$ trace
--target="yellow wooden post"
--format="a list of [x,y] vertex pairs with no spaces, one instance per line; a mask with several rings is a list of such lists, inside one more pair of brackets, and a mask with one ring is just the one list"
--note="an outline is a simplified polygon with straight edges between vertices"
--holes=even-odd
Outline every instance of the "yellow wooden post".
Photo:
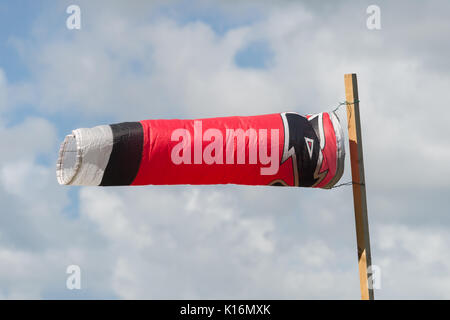
[[351,166],[353,186],[353,194],[357,241],[359,273],[360,280],[361,298],[364,300],[374,300],[374,295],[372,285],[369,285],[370,277],[371,258],[369,234],[369,230],[364,170],[362,142],[358,91],[356,74],[345,74],[345,84],[349,142]]

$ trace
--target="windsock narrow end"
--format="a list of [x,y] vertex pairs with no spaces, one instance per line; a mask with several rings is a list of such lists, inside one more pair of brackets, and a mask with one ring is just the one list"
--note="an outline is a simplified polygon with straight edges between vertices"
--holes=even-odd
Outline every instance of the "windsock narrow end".
[[60,185],[68,185],[72,182],[78,171],[80,166],[81,158],[81,154],[80,149],[78,145],[76,135],[73,133],[66,136],[60,148],[57,163],[56,176],[57,174],[57,180]]
[[56,171],[58,183],[62,185],[73,185],[96,186],[101,184],[106,166],[107,166],[112,149],[113,143],[113,134],[110,126],[106,125],[92,128],[81,128],[73,131],[72,134],[67,135],[60,148]]

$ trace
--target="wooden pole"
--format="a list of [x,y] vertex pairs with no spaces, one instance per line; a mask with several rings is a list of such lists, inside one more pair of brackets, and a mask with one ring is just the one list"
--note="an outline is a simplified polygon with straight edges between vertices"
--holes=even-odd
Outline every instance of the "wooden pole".
[[357,241],[360,284],[361,296],[362,300],[374,300],[374,295],[372,285],[369,285],[370,278],[371,254],[370,249],[369,230],[364,170],[362,142],[358,91],[356,74],[345,74],[345,84],[349,142],[353,188],[353,194]]

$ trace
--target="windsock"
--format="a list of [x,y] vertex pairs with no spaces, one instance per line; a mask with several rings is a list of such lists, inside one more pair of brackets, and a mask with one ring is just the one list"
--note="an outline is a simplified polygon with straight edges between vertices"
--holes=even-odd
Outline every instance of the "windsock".
[[118,186],[131,185],[167,185],[188,184],[199,185],[222,184],[288,186],[311,187],[329,189],[337,183],[343,174],[345,153],[343,132],[336,114],[332,112],[303,116],[293,112],[281,113],[257,116],[212,118],[191,120],[147,120],[77,129],[67,136],[61,145],[57,165],[57,181],[62,185]]

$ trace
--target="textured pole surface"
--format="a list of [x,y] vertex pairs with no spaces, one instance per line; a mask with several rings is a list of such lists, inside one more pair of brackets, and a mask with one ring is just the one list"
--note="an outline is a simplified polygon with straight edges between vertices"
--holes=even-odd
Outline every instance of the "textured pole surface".
[[373,287],[369,285],[370,277],[371,258],[367,206],[364,170],[362,141],[357,80],[356,74],[345,74],[345,86],[347,106],[348,132],[353,188],[353,193],[356,229],[358,257],[361,297],[364,300],[374,300]]

